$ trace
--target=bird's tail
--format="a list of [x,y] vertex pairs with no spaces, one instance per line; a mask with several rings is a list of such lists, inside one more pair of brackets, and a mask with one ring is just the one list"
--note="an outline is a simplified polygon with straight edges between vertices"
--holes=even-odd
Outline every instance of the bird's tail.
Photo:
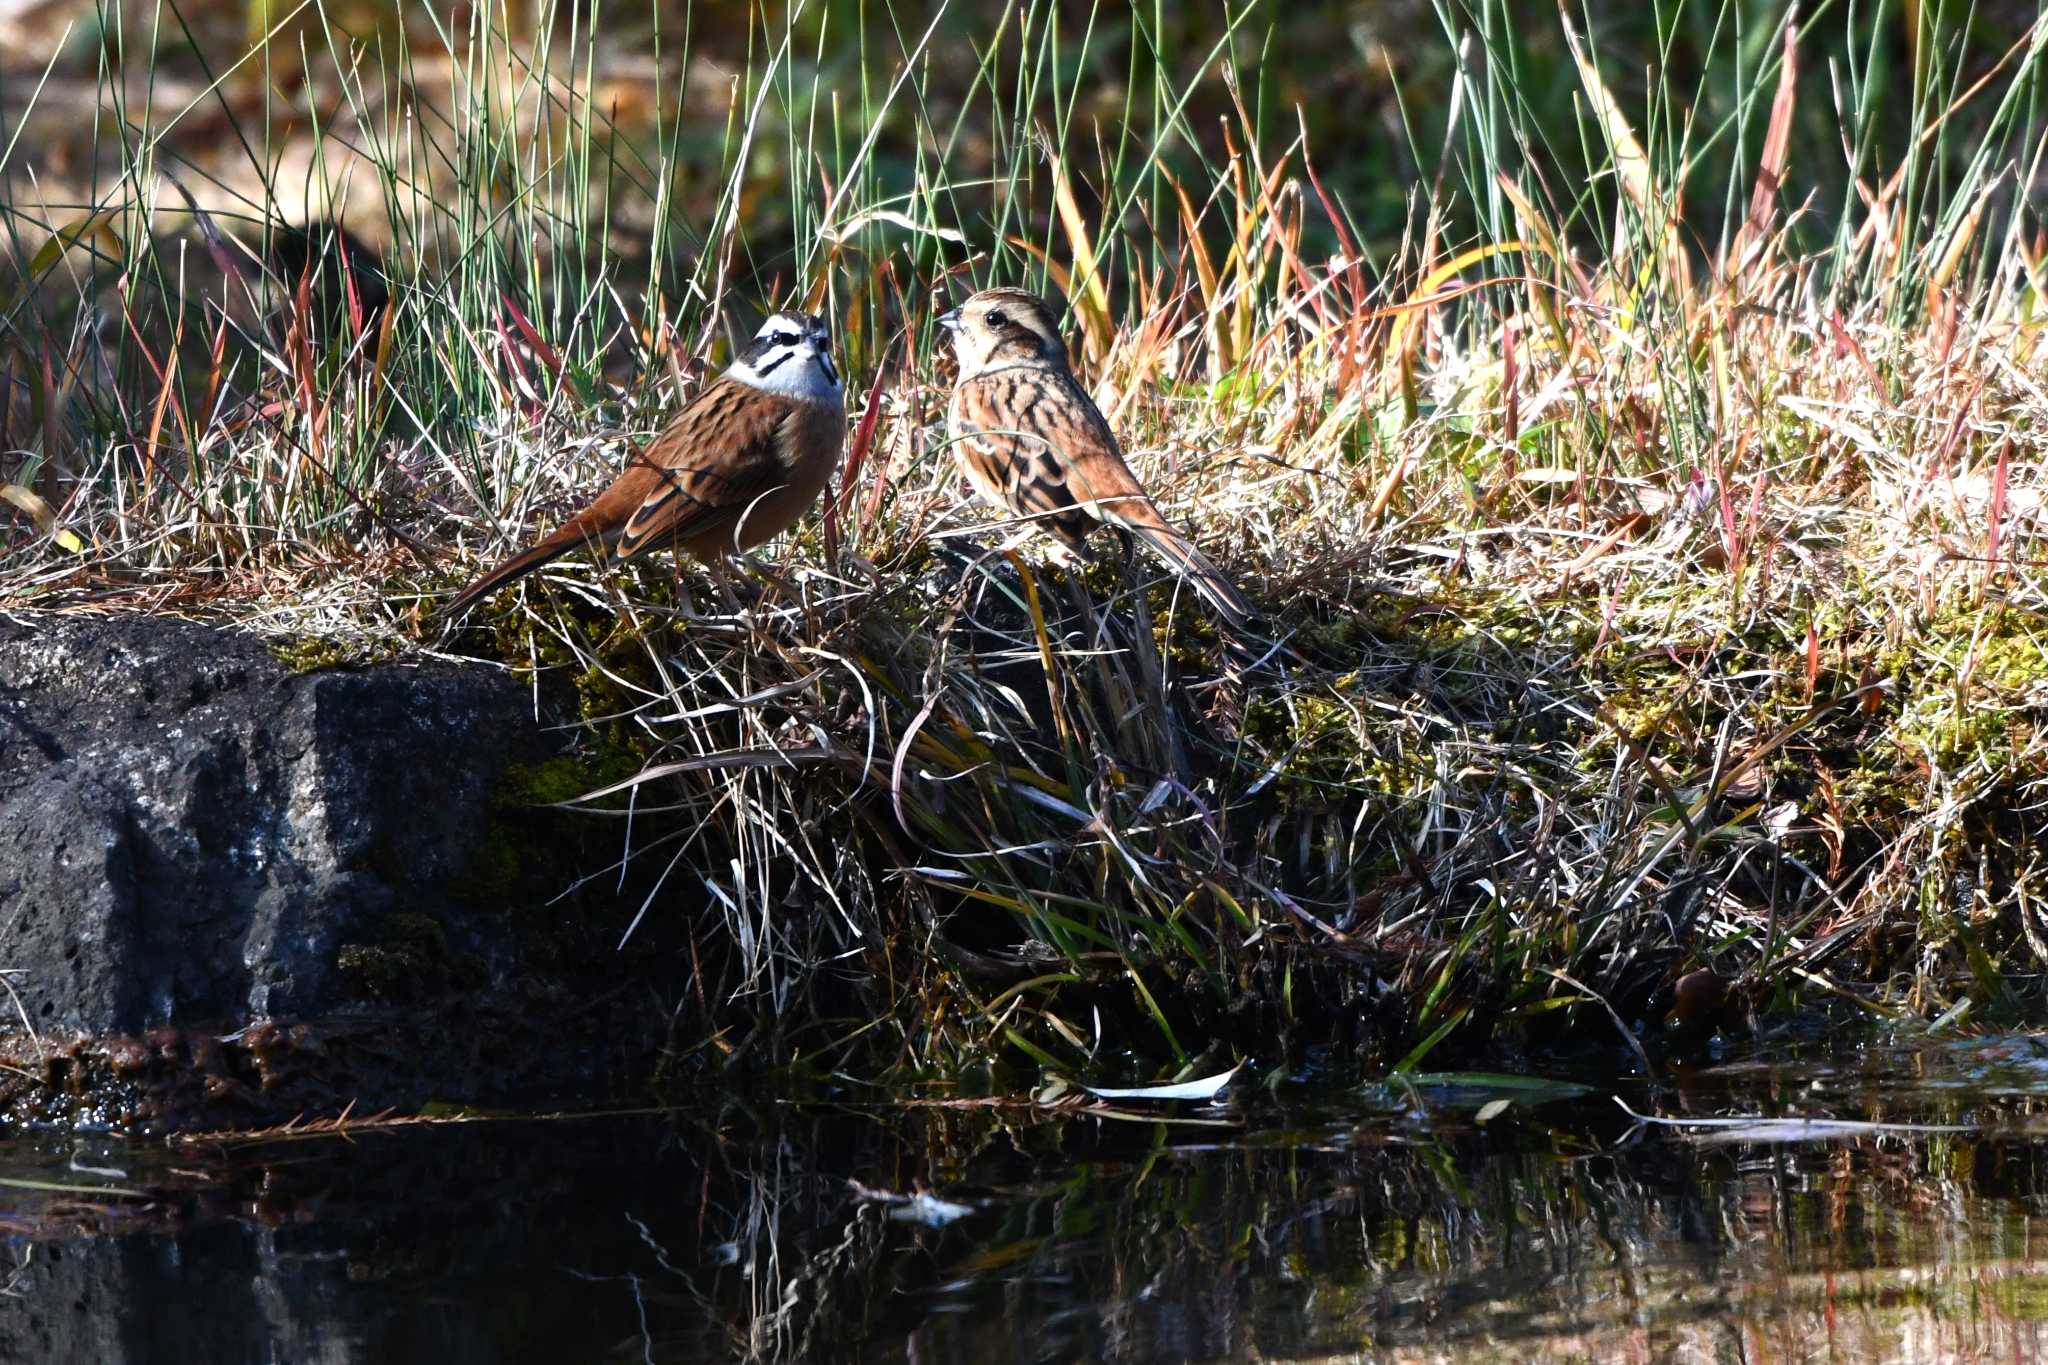
[[1182,534],[1172,527],[1147,499],[1143,504],[1116,508],[1109,517],[1141,538],[1180,573],[1234,630],[1242,630],[1254,620],[1257,611],[1230,580]]
[[583,527],[572,521],[527,549],[508,558],[472,582],[435,613],[436,619],[452,622],[485,597],[535,571],[565,553],[585,543],[590,538]]

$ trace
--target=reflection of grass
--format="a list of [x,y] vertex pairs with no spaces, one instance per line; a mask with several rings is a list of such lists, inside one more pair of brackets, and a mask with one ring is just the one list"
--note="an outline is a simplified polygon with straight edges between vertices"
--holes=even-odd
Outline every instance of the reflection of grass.
[[[762,304],[805,300],[832,313],[856,387],[847,490],[760,571],[761,597],[733,612],[695,566],[600,575],[573,561],[498,603],[466,642],[569,683],[605,780],[638,896],[619,912],[688,922],[683,1065],[885,1066],[1006,1085],[1037,1068],[1148,1073],[1201,1055],[1338,1039],[1364,1060],[1434,1067],[1462,1044],[1614,1035],[1658,1014],[1675,973],[1710,960],[1759,1006],[1844,997],[1956,1017],[2021,1007],[2007,975],[2047,956],[2027,812],[2042,777],[2036,226],[2004,196],[2039,60],[2016,52],[1982,86],[1924,102],[1909,156],[1861,165],[1862,188],[1810,253],[1789,235],[1801,168],[1780,139],[1825,103],[1821,54],[1777,40],[1749,55],[1741,129],[1689,128],[1608,92],[1600,53],[1568,60],[1585,125],[1529,127],[1504,63],[1474,49],[1441,190],[1385,251],[1362,244],[1322,171],[1343,155],[1262,114],[1254,91],[1221,140],[1186,111],[1235,105],[1217,59],[1264,28],[1254,9],[1156,60],[1110,119],[1087,104],[1088,42],[1034,9],[978,41],[964,94],[957,15],[940,63],[917,25],[870,23],[862,50],[771,29],[729,89],[658,65],[641,133],[614,136],[621,50],[543,13],[546,53],[483,29],[391,51],[305,29],[306,85],[330,128],[306,203],[378,204],[397,303],[370,332],[343,296],[317,326],[287,280],[222,330],[199,263],[143,229],[158,191],[139,106],[104,153],[133,172],[72,219],[12,210],[23,244],[0,314],[0,481],[15,491],[0,588],[17,605],[97,599],[211,608],[333,638],[336,658],[425,641],[419,607],[571,507],[619,458],[607,428],[645,429]],[[1101,564],[1075,577],[981,551],[948,485],[929,304],[970,280],[1053,281],[1071,296],[1074,344],[1142,473],[1263,606],[1292,647],[1253,665],[1170,585]],[[1726,188],[1731,230],[1704,246],[1670,190],[1700,146],[1739,133],[1754,157]],[[1610,166],[1591,184],[1560,180],[1547,147],[1569,135]],[[1926,92],[1997,56],[1924,42]],[[1858,147],[1885,109],[1865,84],[1841,137]],[[245,66],[190,115],[238,108]],[[1986,154],[1962,156],[1948,129],[1968,125]],[[1808,74],[1779,94],[1782,56]]]
[[[1844,1145],[1741,1160],[1637,1142],[1588,1160],[1583,1133],[1526,1123],[1504,1138],[1440,1119],[1387,1131],[1341,1105],[1318,1126],[1237,1135],[1115,1124],[1107,1131],[921,1110],[928,1124],[891,1123],[879,1115],[783,1109],[761,1137],[734,1111],[684,1149],[715,1153],[698,1241],[741,1249],[734,1269],[693,1274],[686,1322],[709,1315],[774,1359],[908,1327],[875,1322],[870,1305],[894,1300],[915,1305],[916,1352],[925,1358],[1350,1359],[1367,1346],[1395,1358],[1582,1361],[1722,1354],[1733,1323],[1750,1338],[1785,1341],[1784,1358],[1807,1359],[1796,1343],[1825,1341],[1853,1359],[1975,1352],[2037,1318],[2042,1262],[2019,1254],[2041,1177],[2017,1148],[1962,1161],[1937,1144]],[[843,1197],[847,1181],[905,1189],[927,1171],[940,1196],[974,1201],[979,1212],[940,1231],[891,1231],[879,1207]],[[1030,1324],[1032,1353],[1010,1352],[1021,1325]],[[1979,1304],[1959,1299],[1980,1278],[1988,1291]]]

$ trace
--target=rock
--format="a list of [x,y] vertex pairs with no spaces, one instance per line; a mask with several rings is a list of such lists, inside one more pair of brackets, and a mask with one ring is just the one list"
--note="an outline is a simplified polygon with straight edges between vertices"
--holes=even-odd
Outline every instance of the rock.
[[475,1049],[422,1030],[532,1017],[536,995],[575,999],[578,973],[617,987],[616,933],[543,908],[571,874],[505,868],[502,821],[514,821],[522,846],[547,844],[544,819],[500,799],[507,776],[560,754],[520,684],[488,666],[386,663],[346,670],[293,672],[259,639],[214,626],[148,616],[19,615],[0,618],[0,967],[5,970],[0,1029],[15,1026],[11,1062],[41,1078],[30,1094],[7,1072],[0,1103],[59,1118],[144,1087],[169,1107],[145,1113],[117,1097],[116,1110],[154,1123],[261,1117],[288,1104],[317,1111],[349,1103],[503,1098],[507,1092],[560,1091],[590,1059],[564,1056],[552,1083],[546,1058],[460,1073]]

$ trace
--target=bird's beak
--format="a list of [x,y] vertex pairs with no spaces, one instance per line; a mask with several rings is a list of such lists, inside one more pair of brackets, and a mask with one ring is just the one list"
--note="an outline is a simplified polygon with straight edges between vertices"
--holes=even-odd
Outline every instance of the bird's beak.
[[958,332],[963,326],[960,309],[954,308],[936,318],[937,325],[948,332]]

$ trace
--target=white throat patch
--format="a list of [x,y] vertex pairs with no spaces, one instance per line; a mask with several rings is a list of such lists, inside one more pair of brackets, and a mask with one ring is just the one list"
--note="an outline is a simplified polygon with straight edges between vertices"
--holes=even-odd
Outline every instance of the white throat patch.
[[842,386],[835,367],[809,343],[771,348],[755,362],[736,361],[727,372],[730,377],[757,389],[799,401],[830,404],[842,403]]

